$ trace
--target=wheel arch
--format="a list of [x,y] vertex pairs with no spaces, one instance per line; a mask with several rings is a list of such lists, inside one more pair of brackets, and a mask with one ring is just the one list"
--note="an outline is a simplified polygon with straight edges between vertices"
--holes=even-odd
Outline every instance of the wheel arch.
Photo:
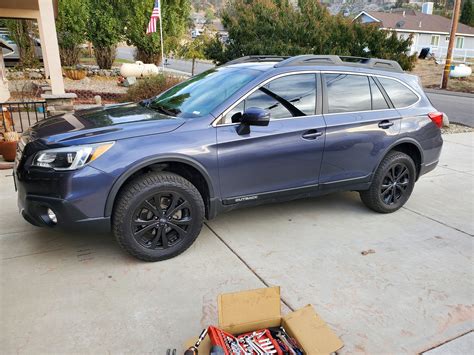
[[411,138],[405,138],[395,142],[387,148],[385,152],[381,157],[376,166],[373,173],[377,170],[384,158],[392,151],[397,151],[402,152],[406,154],[412,158],[415,164],[416,168],[416,173],[417,175],[416,180],[420,176],[420,172],[422,164],[423,164],[424,160],[423,150],[420,144],[415,140]]
[[164,156],[147,159],[136,164],[117,178],[109,192],[105,207],[104,215],[108,217],[112,215],[117,196],[126,183],[137,176],[153,170],[174,172],[190,181],[200,192],[204,202],[206,210],[206,217],[213,216],[214,206],[211,205],[215,199],[215,191],[210,177],[205,168],[198,162],[191,158],[175,155],[177,156]]

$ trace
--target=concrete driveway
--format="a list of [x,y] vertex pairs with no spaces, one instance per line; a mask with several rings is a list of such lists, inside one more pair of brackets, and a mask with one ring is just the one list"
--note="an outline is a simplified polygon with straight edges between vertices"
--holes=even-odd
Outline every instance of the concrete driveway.
[[[110,235],[68,234],[32,227],[22,220],[17,213],[12,181],[8,171],[1,172],[0,183],[0,273],[0,353],[60,354],[79,353],[163,353],[168,348],[180,349],[185,339],[197,335],[204,326],[217,322],[216,297],[220,293],[274,285],[282,286],[283,312],[311,303],[346,344],[340,353],[414,353],[432,349],[443,343],[458,349],[472,349],[473,334],[464,335],[474,328],[474,273],[472,261],[474,248],[474,134],[445,135],[445,144],[439,168],[419,181],[407,206],[392,215],[380,215],[367,210],[360,202],[357,193],[340,193],[317,198],[235,211],[207,223],[196,243],[181,256],[161,263],[143,263],[128,256],[119,249]],[[365,255],[360,252],[370,249],[375,252]]]

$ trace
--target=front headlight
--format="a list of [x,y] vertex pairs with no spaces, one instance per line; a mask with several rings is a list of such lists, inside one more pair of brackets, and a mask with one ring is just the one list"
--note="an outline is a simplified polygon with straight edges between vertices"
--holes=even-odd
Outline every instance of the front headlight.
[[96,144],[66,147],[46,150],[38,152],[34,157],[32,165],[37,167],[52,168],[56,170],[76,170],[93,161],[99,157],[107,151],[113,146],[114,142],[107,142]]

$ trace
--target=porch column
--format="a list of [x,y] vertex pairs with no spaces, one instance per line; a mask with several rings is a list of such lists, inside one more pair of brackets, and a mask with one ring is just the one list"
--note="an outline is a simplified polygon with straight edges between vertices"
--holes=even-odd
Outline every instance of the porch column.
[[56,30],[53,4],[52,0],[38,0],[39,10],[39,20],[42,24],[39,28],[41,32],[40,35],[41,43],[47,58],[47,64],[51,81],[52,95],[61,95],[65,93],[64,84],[62,74]]
[[[49,64],[48,64],[46,47],[43,45],[43,41],[41,38],[41,44],[42,42],[41,49],[42,53],[43,63],[45,77],[47,80],[50,76]],[[42,36],[43,32],[43,26],[42,21],[40,17],[38,17],[37,20],[40,36]]]

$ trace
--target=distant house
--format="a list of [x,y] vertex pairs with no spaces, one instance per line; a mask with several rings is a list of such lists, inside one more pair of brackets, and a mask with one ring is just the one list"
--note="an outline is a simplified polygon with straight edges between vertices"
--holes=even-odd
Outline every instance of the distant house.
[[[410,52],[412,54],[416,52],[420,52],[422,48],[430,48],[430,52],[437,57],[445,57],[447,50],[449,39],[449,34],[451,27],[451,20],[442,16],[435,15],[412,10],[399,10],[401,11],[381,12],[362,11],[353,19],[362,23],[378,23],[383,30],[392,30],[397,32],[399,38],[408,38],[409,35],[413,34],[413,41]],[[453,53],[454,58],[461,58],[465,61],[468,58],[474,58],[474,28],[460,23],[456,34],[455,47]],[[426,10],[431,12],[432,8]]]

